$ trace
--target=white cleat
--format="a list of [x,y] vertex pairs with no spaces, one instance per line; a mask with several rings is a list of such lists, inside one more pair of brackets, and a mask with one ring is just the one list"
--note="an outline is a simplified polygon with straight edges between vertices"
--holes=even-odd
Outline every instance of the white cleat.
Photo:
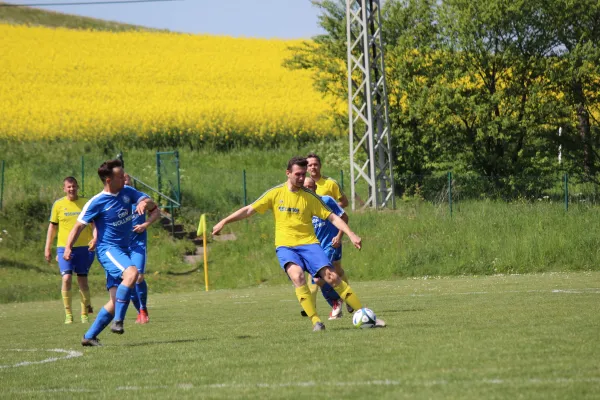
[[375,327],[378,328],[382,328],[387,326],[386,322],[383,320],[379,318],[376,319]]
[[333,306],[329,315],[329,320],[341,319],[343,315],[342,310],[342,301],[340,300],[337,300],[333,301]]

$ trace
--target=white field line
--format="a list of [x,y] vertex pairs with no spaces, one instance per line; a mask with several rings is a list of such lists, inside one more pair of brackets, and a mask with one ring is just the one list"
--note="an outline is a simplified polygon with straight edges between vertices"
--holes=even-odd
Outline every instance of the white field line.
[[529,385],[527,386],[578,384],[585,383],[600,384],[600,377],[592,377],[590,378],[566,378],[544,379],[540,378],[518,379],[503,379],[495,378],[479,380],[460,380],[452,381],[442,380],[420,381],[403,381],[390,379],[378,380],[343,382],[316,382],[312,381],[304,382],[258,383],[219,383],[199,385],[188,383],[182,383],[174,385],[151,385],[129,386],[119,386],[113,389],[106,388],[102,389],[80,388],[48,389],[11,390],[10,392],[15,394],[69,392],[88,392],[125,391],[173,390],[197,391],[201,392],[210,389],[267,389],[323,387],[327,386],[348,387],[386,386],[423,387],[472,384],[479,385]]
[[83,353],[78,351],[61,349],[46,349],[48,350],[40,349],[10,349],[6,351],[23,352],[46,352],[63,353],[67,355],[60,357],[53,357],[47,358],[43,360],[37,361],[25,361],[14,364],[0,365],[0,369],[18,367],[38,364],[42,364],[79,357],[83,356]]

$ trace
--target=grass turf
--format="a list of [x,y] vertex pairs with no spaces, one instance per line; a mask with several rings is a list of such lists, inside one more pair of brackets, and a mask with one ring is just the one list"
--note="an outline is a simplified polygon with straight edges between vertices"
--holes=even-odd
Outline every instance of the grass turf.
[[[353,284],[362,301],[388,322],[389,328],[364,330],[352,328],[349,315],[338,321],[326,321],[327,332],[312,333],[309,322],[300,316],[291,286],[262,287],[249,289],[150,296],[150,325],[134,325],[135,312],[128,312],[125,335],[119,336],[106,332],[101,335],[104,348],[81,348],[79,341],[87,326],[79,323],[64,326],[60,301],[0,305],[0,379],[3,395],[12,398],[61,398],[68,394],[82,398],[125,397],[171,398],[310,398],[318,397],[375,398],[595,398],[600,389],[598,332],[599,320],[600,273],[594,272],[377,281]],[[105,299],[97,296],[92,300],[97,310]],[[319,308],[324,315],[327,307],[320,297]],[[41,362],[49,358],[58,358],[51,362]]]

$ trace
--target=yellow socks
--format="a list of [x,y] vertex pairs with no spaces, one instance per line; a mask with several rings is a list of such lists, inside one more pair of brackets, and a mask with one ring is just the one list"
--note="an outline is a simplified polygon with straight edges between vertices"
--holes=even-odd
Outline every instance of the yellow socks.
[[295,288],[295,293],[298,299],[300,304],[310,319],[312,324],[315,325],[316,323],[321,321],[317,314],[315,305],[312,300],[311,292],[307,285],[303,285],[303,286]]
[[68,316],[71,316],[71,321],[72,319],[72,304],[71,291],[61,291],[64,306],[65,310],[65,314]]
[[340,281],[342,282],[333,289],[338,293],[342,300],[352,307],[353,309],[357,310],[362,308],[362,305],[360,301],[349,285],[345,281]]
[[81,302],[81,314],[83,315],[87,315],[88,313],[88,307],[90,304],[90,293],[89,289],[85,290],[79,290]]

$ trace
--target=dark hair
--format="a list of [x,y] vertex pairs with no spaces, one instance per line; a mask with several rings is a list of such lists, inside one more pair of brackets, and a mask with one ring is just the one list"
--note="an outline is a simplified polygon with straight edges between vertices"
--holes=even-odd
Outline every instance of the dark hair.
[[78,185],[77,179],[72,176],[69,176],[63,179],[63,184],[68,182],[69,183],[75,183],[73,184]]
[[306,158],[300,156],[296,156],[291,158],[288,162],[287,169],[289,171],[291,171],[294,165],[297,165],[303,168],[306,168],[308,163],[306,159]]
[[321,160],[319,156],[314,153],[309,153],[306,157],[306,159],[311,158],[316,158],[321,166]]
[[114,160],[109,160],[104,162],[98,169],[98,174],[103,183],[106,183],[106,179],[108,178],[112,178],[113,174],[113,169],[118,167],[122,167],[122,163],[121,161],[117,159],[112,159]]

